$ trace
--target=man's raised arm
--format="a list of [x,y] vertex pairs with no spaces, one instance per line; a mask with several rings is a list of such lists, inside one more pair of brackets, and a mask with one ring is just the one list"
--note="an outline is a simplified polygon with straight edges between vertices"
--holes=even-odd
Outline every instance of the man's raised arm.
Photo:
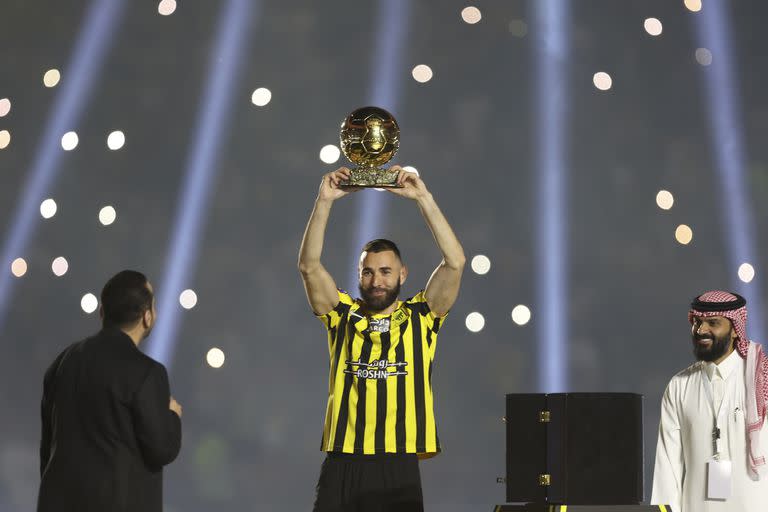
[[439,317],[447,314],[457,298],[460,286],[460,282],[465,262],[465,257],[463,249],[452,229],[423,181],[416,174],[401,169],[398,182],[403,188],[388,188],[392,193],[415,200],[443,256],[442,260],[429,279],[425,291],[425,296],[427,303],[434,314]]
[[339,182],[349,178],[349,169],[342,167],[335,171],[324,175],[320,187],[314,207],[305,230],[299,254],[298,265],[310,306],[315,314],[322,315],[329,313],[337,304],[339,300],[336,283],[330,274],[321,263],[321,257],[327,223],[333,201],[348,194],[350,191],[339,187]]

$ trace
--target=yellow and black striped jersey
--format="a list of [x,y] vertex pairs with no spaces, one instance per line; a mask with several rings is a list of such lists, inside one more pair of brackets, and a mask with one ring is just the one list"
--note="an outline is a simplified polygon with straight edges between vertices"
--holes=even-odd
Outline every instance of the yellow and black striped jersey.
[[412,298],[398,303],[396,310],[390,315],[364,315],[362,309],[363,303],[340,290],[338,305],[326,315],[318,316],[327,328],[330,360],[328,399],[321,449],[327,451],[364,454],[393,453],[416,453],[426,457],[441,451],[435,423],[431,379],[438,332],[445,317],[436,317],[430,310],[422,291]]

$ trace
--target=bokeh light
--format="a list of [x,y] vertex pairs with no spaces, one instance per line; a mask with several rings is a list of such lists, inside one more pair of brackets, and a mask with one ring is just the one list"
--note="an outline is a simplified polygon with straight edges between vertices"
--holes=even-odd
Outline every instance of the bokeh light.
[[644,27],[647,33],[652,36],[658,36],[662,33],[663,29],[662,23],[659,19],[655,18],[647,18],[644,22]]
[[612,88],[612,78],[608,73],[604,72],[596,72],[593,77],[593,82],[596,88],[602,91],[606,91]]
[[4,117],[5,116],[10,112],[11,108],[11,103],[9,99],[7,98],[4,98],[0,99],[0,117]]
[[740,280],[746,283],[750,282],[754,279],[755,275],[755,270],[753,266],[749,263],[742,263],[738,270],[738,275]]
[[11,133],[7,130],[3,130],[1,131],[0,132],[0,150],[3,149],[7,148],[10,143],[11,137]]
[[50,69],[44,74],[43,81],[44,85],[49,88],[55,87],[59,82],[61,77],[60,72],[56,69]]
[[161,0],[158,6],[158,13],[164,16],[168,16],[174,13],[178,3],[174,0]]
[[477,255],[473,257],[471,263],[471,267],[474,272],[479,275],[483,275],[488,273],[490,269],[491,265],[491,261],[487,256],[483,255]]
[[528,27],[526,22],[522,20],[518,19],[514,19],[509,22],[508,29],[511,35],[518,38],[522,38],[526,36],[528,32]]
[[701,10],[702,8],[702,1],[700,0],[684,0],[684,4],[686,8],[693,12],[697,12]]
[[77,133],[72,131],[66,133],[62,136],[61,143],[63,150],[70,151],[76,148],[79,142],[79,139]]
[[266,106],[271,100],[272,94],[270,90],[266,88],[257,88],[252,94],[251,100],[254,105],[259,106]]
[[198,299],[196,292],[190,289],[187,289],[181,292],[179,300],[182,307],[188,310],[193,308],[196,306]]
[[40,208],[40,212],[42,217],[46,219],[52,218],[57,212],[57,204],[54,199],[49,198],[41,202]]
[[688,225],[682,224],[676,228],[675,235],[676,240],[681,244],[686,245],[692,241],[693,235],[692,229]]
[[512,320],[518,325],[522,326],[526,324],[530,321],[531,317],[531,310],[527,306],[523,305],[518,305],[513,308],[511,314]]
[[461,16],[464,21],[469,24],[475,24],[479,22],[482,18],[482,14],[478,8],[473,6],[469,6],[464,8],[461,12]]
[[674,203],[674,198],[670,191],[664,190],[660,190],[656,196],[656,203],[658,207],[664,210],[668,210],[671,209]]
[[83,311],[87,314],[91,314],[97,310],[98,306],[98,300],[96,296],[91,293],[87,293],[82,297],[81,302],[81,307]]
[[116,218],[116,209],[112,206],[105,206],[100,210],[99,215],[99,220],[102,225],[106,226],[110,225],[115,222]]
[[712,64],[713,58],[712,54],[709,49],[705,48],[698,48],[695,53],[696,60],[700,65],[704,66],[708,66]]
[[478,312],[473,312],[468,314],[465,321],[465,324],[468,330],[475,333],[480,331],[484,328],[485,320],[482,314]]
[[225,361],[225,355],[223,351],[217,347],[213,347],[207,352],[206,359],[207,363],[213,368],[218,368],[222,367]]
[[339,148],[334,145],[330,144],[324,146],[320,151],[319,156],[322,162],[329,164],[335,163],[339,160],[341,152]]
[[433,72],[431,68],[425,64],[421,64],[414,67],[412,71],[412,76],[416,81],[421,83],[425,83],[431,80],[433,76]]
[[68,261],[63,257],[58,257],[53,260],[51,268],[53,272],[57,277],[61,277],[67,273],[69,266]]
[[28,266],[26,262],[23,258],[16,258],[11,265],[11,272],[15,277],[19,278],[25,275],[28,269]]
[[112,132],[108,136],[107,141],[107,145],[110,150],[116,150],[120,149],[124,146],[125,142],[125,134],[121,131],[117,130]]

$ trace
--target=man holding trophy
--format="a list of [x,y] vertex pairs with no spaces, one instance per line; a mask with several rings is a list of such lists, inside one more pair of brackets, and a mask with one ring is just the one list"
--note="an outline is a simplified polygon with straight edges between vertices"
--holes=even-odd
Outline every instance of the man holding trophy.
[[[340,168],[323,176],[319,192],[302,241],[298,263],[310,307],[326,327],[330,361],[329,392],[321,449],[328,454],[321,468],[314,511],[423,511],[423,504],[418,459],[436,455],[440,450],[434,415],[431,377],[438,333],[458,294],[465,258],[462,246],[419,175],[395,166],[385,169],[378,168],[392,157],[399,144],[397,124],[392,116],[382,109],[367,107],[355,111],[342,123],[341,146],[347,158],[362,166],[354,169]],[[360,298],[356,299],[339,288],[320,260],[325,232],[333,202],[360,187],[380,187],[396,195],[415,200],[444,257],[422,291],[404,301],[399,300],[400,287],[409,275],[397,245],[389,240],[379,239],[366,243],[361,253],[358,268]]]

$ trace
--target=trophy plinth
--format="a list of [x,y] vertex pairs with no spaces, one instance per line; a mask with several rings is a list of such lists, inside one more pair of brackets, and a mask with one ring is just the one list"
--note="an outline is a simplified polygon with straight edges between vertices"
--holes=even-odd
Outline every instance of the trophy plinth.
[[341,183],[341,186],[348,187],[357,187],[361,188],[374,187],[378,188],[393,187],[400,187],[397,183],[398,171],[381,168],[355,167],[350,170],[350,179]]
[[345,157],[357,166],[351,169],[350,179],[342,182],[340,186],[348,187],[369,188],[398,187],[397,182],[398,170],[394,171],[380,167],[393,157],[399,148],[399,128],[395,119],[389,112],[377,107],[363,107],[354,111],[345,118],[341,125],[340,136],[340,147]]

